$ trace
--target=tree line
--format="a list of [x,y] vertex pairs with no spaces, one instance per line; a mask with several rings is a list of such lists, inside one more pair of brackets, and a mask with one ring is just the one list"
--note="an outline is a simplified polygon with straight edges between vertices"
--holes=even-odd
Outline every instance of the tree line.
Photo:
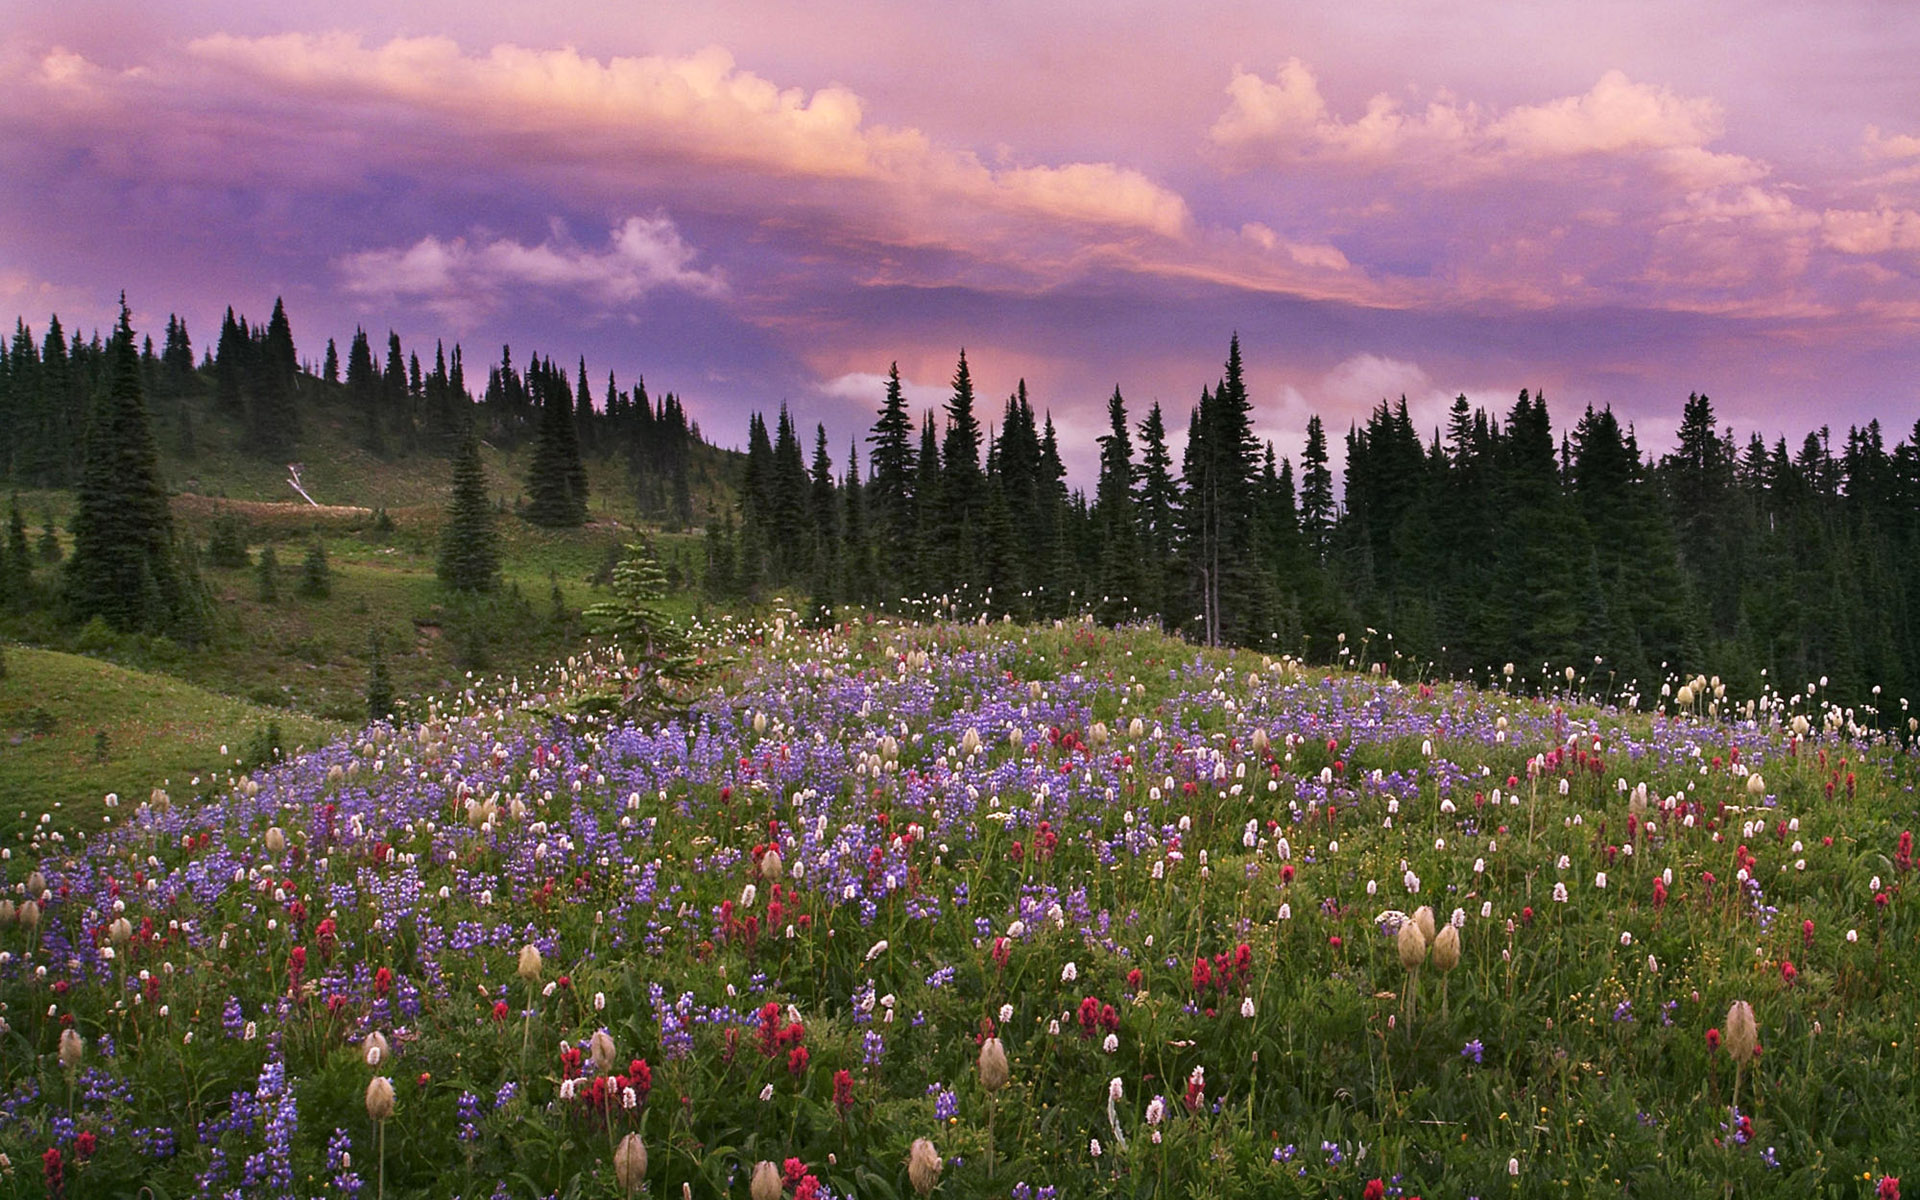
[[1674,451],[1654,457],[1608,407],[1585,409],[1557,435],[1544,395],[1523,391],[1504,413],[1456,399],[1442,428],[1416,430],[1405,399],[1381,404],[1345,432],[1345,467],[1337,489],[1325,426],[1312,416],[1298,466],[1256,437],[1237,336],[1220,375],[1192,404],[1177,466],[1158,402],[1136,419],[1118,388],[1109,398],[1093,495],[1068,487],[1055,428],[1019,384],[987,432],[963,351],[943,411],[913,419],[894,368],[864,443],[850,441],[838,467],[823,425],[814,430],[810,460],[791,412],[751,416],[737,522],[708,523],[704,587],[715,600],[803,590],[821,614],[840,604],[1033,620],[1090,612],[1102,621],[1153,620],[1198,642],[1256,647],[1323,660],[1362,654],[1453,677],[1576,675],[1643,696],[1678,672],[1716,673],[1745,695],[1825,680],[1831,696],[1866,705],[1884,686],[1888,711],[1920,684],[1920,425],[1893,447],[1875,420],[1837,440],[1827,427],[1808,432],[1797,447],[1720,427],[1707,395],[1687,397]]
[[[478,397],[469,388],[463,348],[436,342],[429,366],[390,330],[380,351],[365,329],[356,329],[343,356],[331,337],[317,363],[300,359],[284,303],[276,298],[269,320],[257,324],[227,308],[215,345],[198,360],[185,320],[171,314],[158,350],[151,335],[136,338],[136,365],[157,441],[185,461],[196,458],[209,420],[234,431],[241,451],[272,462],[296,456],[317,406],[346,406],[359,445],[376,456],[452,455],[469,424],[483,441],[509,451],[531,444],[533,452],[525,485],[530,519],[545,525],[579,524],[587,514],[586,459],[598,456],[625,463],[639,512],[667,524],[686,528],[694,518],[689,466],[703,436],[675,393],[650,397],[643,378],[624,388],[609,371],[596,408],[584,358],[573,378],[550,358],[530,357],[524,370],[515,367],[511,346],[504,346]],[[81,482],[89,418],[109,386],[111,338],[68,334],[55,314],[38,338],[22,317],[0,358],[0,483],[27,488],[72,488]]]

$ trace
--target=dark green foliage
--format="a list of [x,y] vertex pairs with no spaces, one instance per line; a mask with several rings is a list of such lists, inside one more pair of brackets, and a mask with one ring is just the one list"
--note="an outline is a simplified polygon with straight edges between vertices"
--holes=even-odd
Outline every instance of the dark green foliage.
[[1103,621],[1116,622],[1136,613],[1145,594],[1145,574],[1141,560],[1135,497],[1135,477],[1128,421],[1123,397],[1117,386],[1108,402],[1109,431],[1099,439],[1101,454],[1093,517],[1098,534],[1100,550],[1095,613]]
[[530,463],[526,487],[529,502],[524,516],[534,524],[551,527],[568,527],[583,524],[587,514],[587,482],[573,414],[573,401],[565,375],[544,367],[531,373],[540,411],[539,433]]
[[493,516],[487,501],[487,484],[476,431],[468,422],[457,444],[452,464],[452,495],[441,540],[438,570],[440,581],[457,591],[482,592],[496,588],[499,578],[499,551]]
[[248,552],[246,524],[237,516],[228,512],[215,519],[209,538],[207,552],[208,560],[213,566],[226,569],[241,569],[253,564]]
[[710,513],[705,530],[705,567],[701,579],[703,593],[711,601],[721,601],[734,597],[737,593],[735,539],[731,516],[725,518],[723,523],[716,523]]
[[275,551],[271,542],[264,544],[256,563],[256,598],[263,603],[274,603],[279,597],[279,568]]
[[365,694],[367,719],[370,723],[388,719],[394,711],[394,688],[384,656],[381,635],[376,631],[369,635],[368,654],[368,675]]
[[150,425],[129,313],[123,302],[119,326],[110,350],[113,364],[110,384],[97,403],[88,428],[85,459],[73,517],[74,552],[65,569],[63,595],[68,619],[80,623],[98,615],[119,631],[165,632],[177,624],[195,601],[189,581],[183,577],[177,557],[167,496],[159,481],[158,452]]
[[0,546],[0,602],[15,607],[25,606],[33,590],[33,561],[27,537],[26,528],[16,497],[10,508],[5,541]]
[[944,577],[953,583],[979,587],[985,582],[981,566],[980,527],[987,501],[986,479],[980,460],[983,432],[974,410],[975,400],[970,370],[963,350],[952,381],[952,393],[945,407],[946,428],[941,447],[939,495],[933,532]]
[[624,701],[631,710],[646,716],[683,707],[693,687],[707,672],[696,661],[687,634],[673,622],[661,606],[667,591],[667,579],[650,542],[632,543],[615,574],[611,597],[587,609],[584,614],[589,624],[615,641],[625,658],[631,677]]
[[331,592],[331,574],[323,542],[317,537],[311,542],[303,562],[299,581],[296,586],[296,593],[303,598],[312,599],[326,598]]
[[63,558],[62,546],[51,514],[44,514],[43,519],[43,526],[37,542],[37,553],[41,562],[47,564],[59,564]]

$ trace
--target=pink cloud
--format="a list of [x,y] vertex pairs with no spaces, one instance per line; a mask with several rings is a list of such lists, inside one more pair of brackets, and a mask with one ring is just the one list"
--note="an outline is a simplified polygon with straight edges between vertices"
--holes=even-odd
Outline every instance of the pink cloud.
[[594,58],[571,49],[541,50],[502,44],[482,54],[468,54],[447,38],[400,38],[369,47],[356,36],[334,33],[246,38],[223,34],[197,40],[188,47],[193,58],[262,83],[341,101],[381,101],[432,114],[483,135],[552,137],[567,145],[729,165],[769,174],[873,182],[927,200],[976,202],[1009,212],[1179,238],[1189,219],[1184,199],[1135,170],[1108,163],[1074,163],[991,169],[968,151],[937,145],[919,130],[870,124],[860,97],[844,87],[784,88],[736,64],[728,51],[714,46],[690,55]]
[[1437,182],[1460,183],[1514,171],[1526,165],[1589,156],[1647,155],[1654,168],[1694,189],[1751,181],[1767,173],[1764,165],[1742,156],[1705,150],[1723,134],[1721,105],[1709,98],[1681,96],[1666,88],[1635,82],[1619,69],[1606,71],[1588,92],[1494,113],[1443,94],[1416,111],[1385,93],[1372,96],[1361,116],[1348,120],[1331,113],[1312,70],[1296,58],[1282,65],[1271,83],[1248,71],[1235,71],[1228,85],[1229,105],[1209,131],[1209,140],[1231,165],[1244,168],[1281,163],[1322,161],[1373,167],[1427,168],[1421,173]]
[[695,250],[684,242],[670,218],[660,213],[652,217],[631,216],[611,231],[607,248],[601,252],[578,247],[560,231],[547,241],[531,246],[506,238],[472,243],[463,238],[424,237],[406,248],[361,251],[342,258],[337,265],[347,290],[359,296],[420,298],[433,310],[470,325],[479,314],[499,309],[511,289],[536,288],[572,293],[604,306],[628,303],[664,286],[711,298],[726,295],[726,284],[718,272],[694,269]]

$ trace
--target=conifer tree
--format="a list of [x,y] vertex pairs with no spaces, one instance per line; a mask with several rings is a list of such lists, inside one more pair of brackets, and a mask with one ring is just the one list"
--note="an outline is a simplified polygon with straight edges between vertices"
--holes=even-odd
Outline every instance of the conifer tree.
[[902,562],[914,554],[917,521],[914,490],[917,461],[913,441],[913,424],[906,407],[897,362],[890,367],[883,405],[867,439],[871,446],[871,517],[880,554],[884,561]]
[[539,430],[529,469],[527,489],[530,500],[525,516],[535,524],[550,527],[577,526],[585,522],[587,513],[586,473],[581,458],[568,388],[564,376],[554,377],[551,371],[541,372],[541,402]]
[[159,477],[158,452],[149,419],[129,314],[123,298],[118,328],[110,348],[111,383],[96,404],[88,429],[85,458],[73,518],[74,552],[66,567],[64,595],[68,617],[80,623],[98,615],[116,630],[162,632],[186,615],[192,596],[178,563],[167,496]]
[[1178,489],[1172,474],[1172,463],[1161,408],[1156,400],[1139,428],[1142,459],[1138,483],[1137,507],[1146,577],[1142,606],[1145,612],[1157,614],[1171,626],[1178,616],[1174,601],[1178,594],[1176,562]]
[[735,563],[734,531],[730,515],[722,521],[715,521],[710,511],[705,530],[705,566],[701,580],[703,592],[710,601],[722,601],[734,595],[737,587]]
[[389,718],[393,715],[395,696],[391,678],[383,652],[382,642],[378,632],[369,633],[368,654],[368,676],[365,694],[368,723],[380,722]]
[[667,579],[649,541],[628,545],[626,555],[615,569],[611,597],[587,609],[583,615],[596,629],[611,636],[619,644],[634,675],[626,701],[628,708],[646,717],[683,707],[693,687],[707,672],[695,659],[689,637],[669,618],[662,605],[667,589]]
[[23,606],[31,596],[33,563],[25,526],[16,495],[11,505],[3,554],[0,554],[0,600],[17,608]]
[[952,394],[946,406],[947,427],[942,444],[937,535],[942,550],[943,585],[980,584],[978,534],[986,502],[985,476],[979,460],[983,434],[974,410],[975,398],[970,372],[963,349],[952,382]]
[[499,555],[492,510],[487,498],[487,481],[477,433],[470,420],[465,423],[453,457],[451,497],[439,551],[438,576],[444,584],[464,593],[492,591],[499,579]]
[[869,604],[875,600],[874,560],[867,511],[867,486],[861,482],[856,442],[850,441],[847,473],[841,487],[842,513],[842,541],[840,554],[844,595],[850,603]]
[[1095,592],[1097,599],[1096,618],[1111,624],[1140,611],[1144,591],[1134,494],[1135,481],[1130,434],[1124,400],[1117,385],[1108,402],[1109,432],[1098,439],[1101,448],[1100,467],[1093,512],[1100,557]]
[[311,542],[303,563],[300,577],[295,593],[306,599],[318,599],[327,597],[331,591],[330,570],[322,540],[316,536]]
[[278,600],[278,577],[279,571],[276,552],[272,543],[268,542],[263,547],[256,564],[256,589],[257,599],[263,603],[272,603]]

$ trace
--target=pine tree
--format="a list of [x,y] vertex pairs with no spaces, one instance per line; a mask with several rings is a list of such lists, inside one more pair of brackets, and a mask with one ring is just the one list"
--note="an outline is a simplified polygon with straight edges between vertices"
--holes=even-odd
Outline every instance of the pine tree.
[[615,570],[611,598],[587,609],[584,616],[596,628],[612,637],[620,646],[635,677],[626,698],[627,707],[647,716],[683,708],[694,686],[707,672],[694,658],[691,641],[666,613],[661,605],[666,595],[666,577],[650,544],[644,541],[628,546],[626,555]]
[[705,530],[705,545],[706,559],[701,581],[703,592],[710,601],[723,601],[735,595],[737,586],[735,563],[734,532],[730,515],[722,522],[716,522],[710,511]]
[[386,720],[392,716],[395,706],[394,689],[385,659],[380,635],[376,631],[369,634],[368,653],[368,675],[365,696],[368,723],[372,723]]
[[263,547],[256,564],[257,599],[262,603],[274,603],[278,598],[279,590],[278,577],[279,571],[276,553],[272,543],[268,542]]
[[866,495],[869,488],[861,482],[856,442],[850,441],[847,473],[841,486],[842,510],[840,559],[842,566],[843,591],[848,602],[868,605],[875,600],[874,558],[868,522]]
[[439,553],[438,576],[448,587],[465,592],[483,592],[495,589],[499,576],[499,557],[492,510],[487,498],[487,481],[477,433],[471,421],[466,421],[452,460],[451,498]]
[[247,549],[246,528],[239,518],[231,513],[225,513],[215,519],[209,538],[207,553],[208,560],[215,566],[225,569],[239,569],[253,565]]
[[913,425],[904,400],[897,362],[890,367],[884,402],[867,440],[873,447],[870,458],[872,480],[869,491],[876,544],[883,560],[898,563],[914,556],[916,524],[914,488],[917,462],[913,441]]
[[327,343],[322,376],[325,383],[337,385],[340,381],[340,362],[335,341],[331,336]]
[[828,451],[824,425],[817,425],[816,440],[811,476],[810,503],[813,531],[813,546],[810,593],[812,597],[816,623],[823,628],[831,625],[833,611],[837,603],[840,531],[839,522],[839,501]]
[[1145,596],[1134,493],[1135,482],[1130,433],[1123,396],[1117,386],[1108,402],[1109,432],[1098,439],[1101,452],[1093,515],[1097,531],[1100,559],[1095,594],[1100,598],[1094,614],[1102,622],[1115,623],[1137,613]]
[[246,429],[249,449],[258,456],[281,459],[291,452],[298,435],[298,416],[295,393],[298,377],[297,355],[284,305],[278,298],[261,344],[255,349],[248,374],[253,384],[246,399]]
[[158,451],[150,424],[128,310],[123,299],[118,329],[110,347],[111,384],[96,405],[88,428],[85,459],[73,522],[74,552],[66,567],[64,595],[68,618],[81,623],[97,615],[118,630],[163,632],[184,616],[193,600],[177,559],[167,495],[159,480]]
[[331,591],[330,570],[322,541],[316,536],[310,544],[302,566],[300,578],[296,588],[296,594],[306,599],[320,599],[329,596]]
[[568,387],[563,376],[555,378],[550,370],[540,373],[540,426],[529,469],[527,490],[530,500],[525,516],[535,524],[550,527],[578,526],[585,522],[587,513],[586,475],[580,453]]
[[980,585],[978,534],[986,499],[985,479],[980,460],[982,430],[974,411],[975,399],[970,372],[963,349],[952,382],[952,394],[946,406],[947,427],[942,445],[937,535],[943,548],[946,585]]
[[1302,474],[1300,494],[1300,513],[1302,533],[1316,562],[1326,562],[1335,512],[1328,449],[1323,424],[1316,413],[1309,418],[1302,462]]
[[1146,577],[1141,606],[1143,611],[1158,615],[1170,625],[1177,619],[1178,569],[1174,559],[1177,542],[1176,515],[1179,501],[1161,408],[1156,400],[1139,428],[1142,448],[1142,460],[1138,480],[1137,509]]

